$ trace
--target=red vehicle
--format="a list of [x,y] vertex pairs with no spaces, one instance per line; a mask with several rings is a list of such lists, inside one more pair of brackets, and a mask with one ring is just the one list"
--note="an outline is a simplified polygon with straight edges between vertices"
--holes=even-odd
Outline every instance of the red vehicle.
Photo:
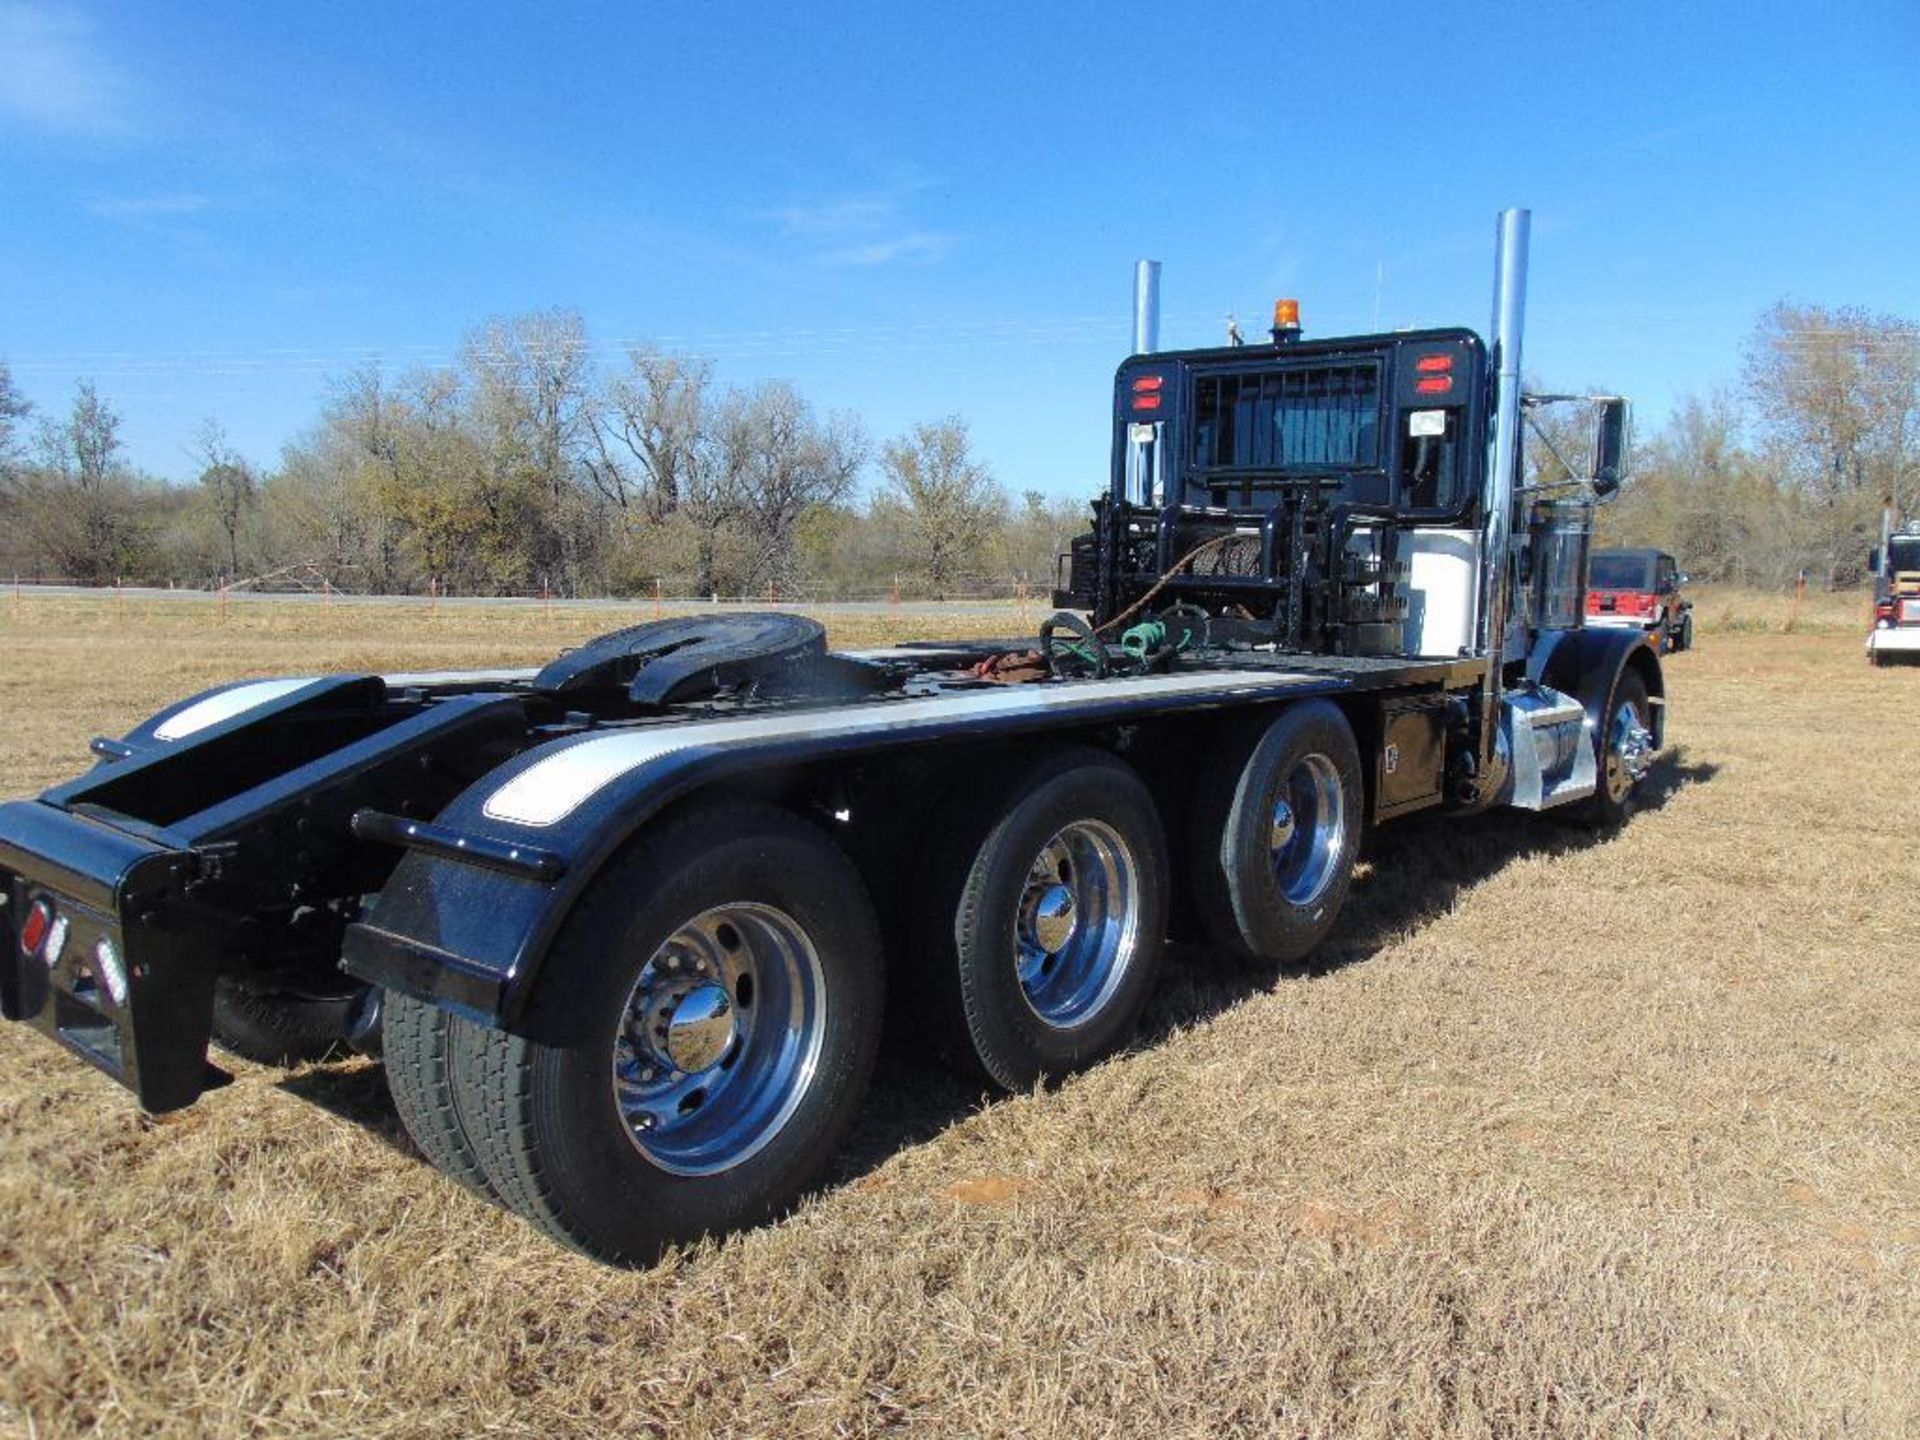
[[1621,548],[1596,551],[1592,554],[1586,610],[1586,625],[1642,629],[1656,649],[1663,653],[1692,649],[1693,637],[1692,605],[1680,589],[1687,581],[1672,555],[1657,550]]

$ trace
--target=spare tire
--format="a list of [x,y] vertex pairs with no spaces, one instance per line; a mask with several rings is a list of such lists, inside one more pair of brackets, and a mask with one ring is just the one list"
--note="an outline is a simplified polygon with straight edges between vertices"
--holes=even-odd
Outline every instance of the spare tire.
[[348,1028],[368,988],[357,984],[335,996],[312,996],[252,989],[227,976],[216,981],[213,1005],[213,1038],[228,1052],[262,1064],[287,1065],[329,1058],[346,1052]]

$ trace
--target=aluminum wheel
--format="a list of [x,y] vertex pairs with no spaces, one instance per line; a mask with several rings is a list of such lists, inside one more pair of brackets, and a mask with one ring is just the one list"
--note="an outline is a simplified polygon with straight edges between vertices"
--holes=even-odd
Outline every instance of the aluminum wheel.
[[1289,773],[1274,802],[1268,846],[1276,882],[1289,904],[1306,907],[1319,898],[1340,873],[1345,836],[1345,794],[1335,762],[1322,753],[1302,755]]
[[700,1175],[726,1170],[753,1156],[781,1130],[814,1080],[825,1030],[827,997],[821,964],[811,941],[791,916],[770,906],[740,903],[715,907],[694,917],[671,935],[645,963],[628,996],[613,1052],[612,1089],[629,1137],[646,1158],[671,1174]]
[[1651,766],[1654,754],[1653,736],[1643,722],[1639,708],[1630,700],[1622,700],[1617,704],[1609,725],[1606,758],[1606,782],[1609,793],[1616,802],[1621,801],[1644,778]]
[[1040,1021],[1056,1029],[1071,1029],[1099,1012],[1118,987],[1140,949],[1140,880],[1135,856],[1116,830],[1100,821],[1082,820],[1066,825],[1047,842],[1030,866],[1015,922],[1016,966],[1026,1001]]

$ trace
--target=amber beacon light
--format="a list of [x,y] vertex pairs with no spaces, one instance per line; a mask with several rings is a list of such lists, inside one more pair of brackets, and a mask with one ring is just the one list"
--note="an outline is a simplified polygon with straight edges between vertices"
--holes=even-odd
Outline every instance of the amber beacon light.
[[1271,333],[1274,344],[1284,344],[1298,339],[1301,331],[1298,299],[1284,298],[1275,300]]

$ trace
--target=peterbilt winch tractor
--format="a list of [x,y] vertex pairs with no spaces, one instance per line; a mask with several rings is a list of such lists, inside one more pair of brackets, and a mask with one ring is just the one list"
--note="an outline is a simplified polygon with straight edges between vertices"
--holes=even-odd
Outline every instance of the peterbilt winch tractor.
[[814,621],[784,613],[669,619],[603,636],[537,670],[245,680],[186,700],[94,748],[95,767],[38,798],[0,806],[0,1009],[126,1085],[149,1112],[182,1108],[228,1077],[209,1060],[210,1041],[262,1060],[310,1058],[346,1045],[381,1054],[400,1119],[429,1161],[564,1242],[613,1262],[644,1263],[668,1244],[775,1216],[819,1177],[859,1107],[888,1006],[952,1064],[992,1085],[1019,1088],[1087,1066],[1126,1043],[1159,972],[1170,917],[1216,947],[1268,964],[1304,957],[1336,926],[1364,831],[1421,811],[1560,810],[1606,826],[1624,821],[1663,737],[1660,660],[1637,633],[1583,626],[1589,517],[1626,468],[1626,402],[1592,396],[1593,464],[1575,480],[1534,484],[1524,471],[1521,348],[1528,214],[1508,210],[1499,218],[1493,334],[1441,329],[1308,341],[1282,310],[1269,344],[1158,352],[1156,293],[1141,287],[1134,354],[1117,371],[1111,482],[1061,567],[1057,613],[1034,641],[929,643],[833,654]]

